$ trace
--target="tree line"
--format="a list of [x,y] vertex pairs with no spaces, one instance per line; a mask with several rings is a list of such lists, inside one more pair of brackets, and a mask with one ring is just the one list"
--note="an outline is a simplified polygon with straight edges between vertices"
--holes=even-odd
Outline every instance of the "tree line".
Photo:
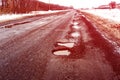
[[2,12],[7,13],[27,13],[31,11],[44,10],[49,10],[49,8],[52,10],[64,9],[68,9],[70,7],[61,6],[53,4],[49,4],[42,2],[36,1],[38,0],[1,0],[2,2],[1,8],[0,6]]

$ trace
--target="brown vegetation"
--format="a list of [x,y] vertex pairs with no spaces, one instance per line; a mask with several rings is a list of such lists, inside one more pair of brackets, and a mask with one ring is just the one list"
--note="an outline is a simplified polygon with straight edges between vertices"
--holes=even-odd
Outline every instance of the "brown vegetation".
[[120,44],[120,24],[115,22],[116,21],[114,21],[100,17],[101,16],[97,16],[93,14],[87,13],[84,12],[84,13],[87,17],[88,18],[90,19],[93,24],[98,25],[96,26],[99,31],[103,33],[106,37],[112,40],[118,42],[116,43]]
[[44,10],[49,10],[49,8],[52,10],[64,9],[68,9],[68,7],[56,5],[54,4],[49,4],[42,2],[40,2],[36,0],[2,0],[2,6],[0,6],[1,12],[6,13],[26,13],[31,11]]

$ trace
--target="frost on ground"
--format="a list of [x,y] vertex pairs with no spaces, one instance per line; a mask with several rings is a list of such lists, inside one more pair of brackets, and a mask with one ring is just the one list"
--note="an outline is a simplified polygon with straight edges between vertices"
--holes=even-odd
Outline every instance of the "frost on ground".
[[87,10],[82,12],[87,16],[87,18],[91,19],[92,23],[94,23],[100,32],[106,36],[108,38],[118,43],[119,45],[120,43],[120,17],[119,13],[120,15],[120,10],[116,9],[110,9],[112,10],[107,9],[103,10],[105,9],[97,9],[99,10],[95,9],[97,10]]

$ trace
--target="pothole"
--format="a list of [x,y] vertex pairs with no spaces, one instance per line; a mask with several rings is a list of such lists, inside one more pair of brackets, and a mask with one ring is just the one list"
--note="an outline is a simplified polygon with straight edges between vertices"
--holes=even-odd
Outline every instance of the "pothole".
[[60,42],[56,44],[59,46],[64,46],[70,48],[74,47],[75,43],[71,42],[61,43]]
[[[60,39],[57,43],[56,41],[55,47],[52,51],[53,54],[56,55],[67,56],[71,54],[71,50],[74,46],[76,44],[72,41],[74,40],[63,39],[61,41]],[[70,42],[71,41],[73,42]]]
[[72,23],[74,24],[72,25],[76,25],[80,24],[76,21]]
[[59,51],[54,51],[53,53],[54,55],[58,55],[61,56],[59,55],[64,56],[68,56],[72,53],[68,50],[57,50]]
[[79,30],[80,28],[80,26],[76,25],[71,27],[74,27],[72,28]]
[[78,32],[75,32],[71,33],[71,36],[75,38],[76,38],[80,37],[80,33]]

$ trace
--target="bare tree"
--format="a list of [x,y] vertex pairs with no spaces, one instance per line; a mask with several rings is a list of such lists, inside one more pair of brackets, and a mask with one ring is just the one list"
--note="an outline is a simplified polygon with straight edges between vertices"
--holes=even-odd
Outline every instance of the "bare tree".
[[111,1],[109,4],[110,8],[112,9],[116,8],[116,2],[115,1]]
[[0,9],[5,10],[3,9],[7,8],[8,4],[7,0],[2,0],[2,8]]

